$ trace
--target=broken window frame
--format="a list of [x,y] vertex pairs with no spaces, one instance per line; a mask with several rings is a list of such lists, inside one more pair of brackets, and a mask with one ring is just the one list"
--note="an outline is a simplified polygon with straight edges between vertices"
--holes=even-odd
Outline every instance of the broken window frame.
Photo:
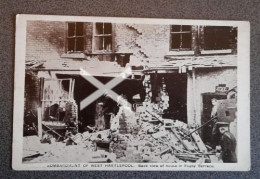
[[[185,51],[183,50],[191,51],[192,49],[192,26],[190,25],[171,25],[170,30],[170,51]],[[190,45],[189,43],[190,47],[188,48],[183,48],[183,35],[185,34],[190,34]],[[178,48],[174,48],[173,45],[173,35],[180,35],[180,44]],[[173,31],[173,27],[176,26],[180,26],[180,31]],[[190,30],[189,31],[183,30],[183,26],[189,26],[190,28]]]
[[[112,37],[113,31],[112,23],[102,22],[96,22],[95,24],[94,22],[93,31],[93,51],[96,52],[110,52],[114,51],[112,50],[113,46],[112,48],[113,41]],[[108,25],[112,28],[107,31],[109,31],[112,33],[105,33],[105,28],[106,24],[110,24]],[[110,45],[110,47],[109,48],[105,47],[105,39],[111,38],[110,39],[109,41],[108,39],[108,41]],[[102,24],[102,32],[98,32],[97,27],[98,24]],[[102,48],[100,49],[97,48],[98,40],[100,40],[102,44]]]
[[[66,49],[67,53],[80,53],[84,52],[85,48],[85,26],[83,22],[67,22],[67,26],[66,41]],[[82,24],[82,35],[77,35],[77,24]],[[69,42],[70,44],[69,40],[71,39],[75,39],[74,40],[73,50],[70,50],[69,47]],[[74,26],[74,31],[73,35],[71,35],[69,34],[70,28],[69,30],[70,26],[69,24],[73,24]],[[82,43],[80,45],[79,41],[77,41],[78,39],[82,39]],[[83,50],[77,50],[77,46],[78,48],[79,46],[83,46],[80,48]]]
[[[74,100],[74,93],[75,79],[70,78],[62,79],[52,79],[44,78],[43,81],[41,89],[42,89],[41,105],[41,110],[42,120],[46,120],[44,118],[44,114],[47,107],[44,106],[46,106],[50,107],[51,105],[53,103],[57,103],[59,107],[62,101],[63,102],[68,102],[72,100]],[[69,81],[69,90],[68,95],[66,99],[60,99],[56,98],[46,99],[45,92],[44,94],[45,86],[45,82],[47,81],[56,81],[60,84],[59,87],[61,87],[62,80],[63,81]],[[49,103],[49,105],[45,105],[45,103]],[[59,116],[58,117],[58,121],[60,121]],[[49,114],[50,112],[50,108],[49,109]]]

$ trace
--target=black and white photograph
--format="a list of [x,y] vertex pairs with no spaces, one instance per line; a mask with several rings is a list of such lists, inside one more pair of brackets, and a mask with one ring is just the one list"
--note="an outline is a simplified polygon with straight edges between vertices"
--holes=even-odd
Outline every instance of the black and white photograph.
[[249,24],[241,21],[217,21],[149,19],[94,17],[27,15],[17,15],[16,42],[13,141],[13,169],[62,170],[66,169],[77,170],[250,170],[249,120],[249,38]]

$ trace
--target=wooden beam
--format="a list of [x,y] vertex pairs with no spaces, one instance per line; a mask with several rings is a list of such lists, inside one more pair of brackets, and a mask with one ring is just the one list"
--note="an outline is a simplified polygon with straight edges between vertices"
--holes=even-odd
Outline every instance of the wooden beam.
[[38,135],[41,139],[42,137],[42,117],[41,108],[37,108],[38,123]]
[[192,137],[195,142],[197,145],[200,151],[200,152],[207,153],[208,151],[204,143],[197,132],[193,132],[195,133],[192,133]]

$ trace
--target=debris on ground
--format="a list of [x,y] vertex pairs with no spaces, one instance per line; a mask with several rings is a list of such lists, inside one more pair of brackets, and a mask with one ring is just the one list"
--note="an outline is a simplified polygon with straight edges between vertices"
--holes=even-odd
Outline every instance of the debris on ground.
[[[120,130],[120,121],[117,127],[100,131],[93,130],[75,134],[71,133],[66,133],[63,141],[59,143],[57,139],[61,137],[60,134],[55,136],[49,133],[56,133],[49,129],[45,131],[40,142],[46,145],[56,145],[51,147],[53,150],[44,155],[31,155],[36,157],[33,161],[46,161],[51,157],[60,158],[65,151],[74,153],[66,157],[66,160],[71,161],[69,158],[75,158],[73,160],[98,163],[100,162],[135,163],[151,162],[152,163],[182,163],[186,162],[199,163],[211,162],[215,154],[212,149],[204,144],[197,132],[192,133],[192,135],[187,135],[195,129],[194,125],[190,126],[183,122],[176,120],[168,119],[164,119],[158,115],[151,112],[147,112],[152,115],[152,120],[141,120],[134,125],[128,125],[124,131]],[[56,147],[59,151],[54,151]],[[65,149],[70,146],[70,149]]]

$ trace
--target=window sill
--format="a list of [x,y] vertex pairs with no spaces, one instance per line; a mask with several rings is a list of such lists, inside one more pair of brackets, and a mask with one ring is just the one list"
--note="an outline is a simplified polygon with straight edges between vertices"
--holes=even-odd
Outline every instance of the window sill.
[[179,51],[175,50],[177,51],[171,50],[173,51],[170,51],[166,54],[169,55],[177,55],[175,56],[181,55],[179,56],[184,55],[194,55],[195,54],[194,51],[190,50],[183,51],[185,50],[181,51]]
[[71,58],[84,59],[85,58],[85,54],[82,52],[83,53],[78,53],[74,52],[76,53],[65,53],[61,55],[61,58]]
[[223,50],[203,50],[201,51],[201,55],[205,55],[216,54],[231,54],[232,52],[232,50],[230,49],[227,49]]
[[95,51],[91,53],[85,53],[86,56],[99,55],[131,55],[134,53],[126,52],[119,52],[105,51]]

